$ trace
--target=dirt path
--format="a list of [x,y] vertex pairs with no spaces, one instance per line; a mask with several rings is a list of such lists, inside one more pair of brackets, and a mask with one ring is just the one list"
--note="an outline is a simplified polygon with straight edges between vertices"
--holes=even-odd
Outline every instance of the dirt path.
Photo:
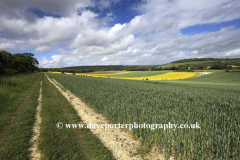
[[41,111],[42,92],[42,80],[40,83],[39,97],[38,100],[38,105],[36,109],[37,110],[36,113],[36,119],[35,123],[33,127],[33,131],[34,133],[32,138],[30,142],[34,143],[33,144],[31,148],[29,149],[31,152],[30,157],[32,158],[30,159],[36,160],[41,159],[41,155],[40,150],[39,152],[37,145],[38,147],[38,141],[40,134],[40,125],[42,120],[41,119],[40,113]]
[[[113,154],[116,159],[126,160],[137,159],[142,159],[140,155],[136,155],[136,149],[140,147],[140,142],[136,140],[135,140],[127,133],[117,128],[112,129],[108,129],[106,130],[100,127],[99,128],[95,127],[97,128],[90,128],[91,131],[100,139],[103,144],[111,150]],[[67,90],[63,89],[63,87],[58,82],[53,79],[51,79],[46,75],[48,79],[67,99],[70,103],[75,109],[85,124],[109,124],[109,123],[101,114],[97,114],[94,110],[89,107],[84,103],[77,97]],[[154,160],[163,160],[165,159],[163,155],[161,154],[157,154],[154,149],[148,153],[148,154],[143,157],[146,158]]]
[[214,73],[212,72],[199,72],[197,73],[201,73],[195,77],[203,76],[204,75]]

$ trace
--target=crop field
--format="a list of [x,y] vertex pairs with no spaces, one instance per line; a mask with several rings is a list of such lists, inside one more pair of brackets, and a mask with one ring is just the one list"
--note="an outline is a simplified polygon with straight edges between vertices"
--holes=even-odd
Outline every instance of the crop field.
[[124,74],[116,75],[111,75],[111,77],[142,77],[151,76],[158,75],[170,72],[172,71],[139,71],[137,72],[128,73]]
[[[103,71],[101,72],[96,72],[82,73],[76,73],[76,75],[91,76],[99,76],[104,75],[102,76],[107,75],[118,75],[130,73],[132,73],[135,71],[127,71],[129,72],[125,71]],[[50,72],[53,73],[57,73],[61,74],[61,72]],[[73,73],[64,73],[67,74],[71,75]]]
[[[166,81],[134,81],[109,78],[108,79],[91,77],[59,74],[47,74],[51,77],[55,79],[68,89],[97,111],[105,116],[113,123],[133,124],[135,122],[139,124],[167,124],[170,122],[173,124],[195,124],[196,122],[200,125],[199,129],[157,129],[144,129],[140,128],[131,130],[131,132],[136,138],[141,140],[142,144],[146,147],[151,147],[155,145],[165,154],[167,159],[172,154],[177,160],[180,156],[183,159],[240,159],[240,115],[240,87],[232,89],[227,86],[222,85],[222,87],[210,88],[199,85],[191,85],[180,83],[166,83]],[[227,82],[226,79],[234,81],[239,80],[239,76],[234,73],[229,73],[228,77],[222,76],[222,81]],[[200,78],[211,81],[211,75],[199,77]],[[197,78],[191,78],[186,80],[196,81]],[[215,77],[221,76],[216,73]],[[229,74],[233,74],[232,78]]]
[[156,75],[140,77],[118,77],[106,76],[102,76],[102,78],[111,78],[120,79],[137,80],[171,80],[184,79],[193,77],[197,75],[198,75],[198,73],[188,72],[169,72],[165,73]]
[[215,72],[213,73],[218,72],[225,72],[225,70],[221,70],[213,69],[209,69],[205,70],[193,70],[196,72]]
[[[240,84],[240,73],[238,72],[217,72],[215,73],[214,73],[198,77],[193,77],[189,79],[185,79],[181,80],[181,83],[187,83],[202,84],[210,84],[219,85],[219,84],[223,86],[234,86],[238,87]],[[172,82],[180,83],[179,81],[174,81]]]
[[[173,80],[190,78],[195,76],[199,74],[200,73],[190,72],[180,72],[162,71],[144,71],[140,72],[127,72],[112,74],[80,74],[78,73],[74,75],[86,76],[94,77],[107,78],[121,79],[136,80]],[[69,75],[73,75],[72,73],[65,73]],[[62,73],[60,72],[51,72],[54,73]]]

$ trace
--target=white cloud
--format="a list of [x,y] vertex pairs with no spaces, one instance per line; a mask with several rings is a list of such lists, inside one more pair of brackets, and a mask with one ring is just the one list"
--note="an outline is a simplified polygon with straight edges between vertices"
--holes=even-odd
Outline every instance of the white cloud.
[[[135,17],[128,23],[121,24],[117,23],[109,28],[106,24],[110,21],[113,22],[113,13],[109,12],[106,17],[100,19],[98,14],[86,9],[85,7],[97,7],[101,12],[111,7],[117,1],[103,0],[96,2],[88,0],[81,1],[75,0],[68,1],[60,0],[57,3],[52,0],[35,1],[25,0],[17,1],[9,0],[1,2],[0,7],[0,21],[5,23],[0,23],[0,49],[13,50],[17,51],[24,49],[35,48],[34,52],[44,52],[57,51],[60,53],[53,56],[51,60],[44,58],[40,62],[40,67],[60,67],[85,65],[118,64],[160,64],[184,58],[207,57],[235,57],[239,56],[240,37],[240,29],[232,26],[223,28],[220,31],[199,33],[192,35],[182,35],[180,30],[186,27],[208,23],[218,23],[239,18],[240,2],[237,0],[203,0],[199,1],[177,0],[150,0],[136,7],[141,14]],[[58,14],[63,17],[57,18],[49,16],[39,18],[31,12],[25,12],[30,8],[37,8],[46,13]]]
[[240,49],[235,49],[237,50],[233,50],[231,51],[226,53],[225,56],[228,57],[233,57],[231,56],[236,57],[240,57]]
[[48,46],[41,46],[37,47],[34,51],[37,52],[50,52],[51,50],[52,49]]
[[78,11],[82,11],[84,8],[89,6],[93,7],[95,4],[90,0],[80,0],[82,1],[76,0],[67,1],[63,0],[58,0],[57,2],[54,0],[43,0],[39,1],[27,0],[17,0],[19,1],[13,0],[9,0],[5,1],[1,1],[0,6],[1,10],[0,13],[5,16],[11,18],[15,19],[16,17],[18,18],[23,16],[29,8],[39,9],[40,10],[46,13],[47,13],[51,12],[52,14],[64,16],[68,16],[74,14]]
[[198,50],[195,50],[190,52],[193,54],[197,54],[198,52]]
[[102,61],[106,61],[110,59],[106,56],[105,56],[100,60]]
[[9,49],[16,48],[15,44],[10,42],[4,43],[5,42],[1,43],[0,44],[0,50],[4,50]]

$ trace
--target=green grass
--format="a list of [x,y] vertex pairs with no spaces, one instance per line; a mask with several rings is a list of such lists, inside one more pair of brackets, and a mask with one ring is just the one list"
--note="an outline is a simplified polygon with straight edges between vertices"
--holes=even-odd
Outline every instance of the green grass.
[[216,70],[212,69],[207,69],[203,70],[194,70],[194,72],[215,72],[213,73],[218,72],[225,72],[225,70],[220,70],[214,69]]
[[[228,73],[216,73],[202,77],[197,77],[203,79],[198,82],[196,77],[189,80],[182,84],[180,80],[173,83],[167,82],[132,81],[130,80],[108,79],[78,76],[55,74],[47,74],[54,78],[69,90],[79,97],[98,112],[102,114],[113,123],[131,124],[135,122],[139,124],[167,124],[170,122],[176,124],[193,124],[197,122],[201,125],[201,129],[178,129],[174,130],[170,129],[166,130],[160,129],[153,130],[145,129],[132,129],[132,134],[141,141],[143,146],[150,147],[156,144],[161,152],[163,149],[167,158],[174,152],[175,159],[181,155],[182,159],[235,159],[240,158],[240,151],[235,149],[240,147],[240,107],[240,87],[229,87],[227,83],[232,83],[239,86],[237,82],[239,79],[238,73]],[[226,85],[203,85],[199,83],[203,81],[210,82],[217,84],[226,84]],[[196,83],[189,85],[189,83],[196,81]]]
[[140,71],[136,72],[124,74],[116,75],[110,75],[110,77],[139,77],[150,76],[162,74],[170,72],[173,72],[171,71]]
[[34,123],[35,118],[34,114],[36,113],[36,107],[38,103],[38,99],[40,86],[40,82],[41,76],[38,72],[34,74],[22,74],[13,76],[3,77],[0,80],[0,111],[1,109],[0,116],[0,159],[29,159],[29,153],[28,149],[31,146],[30,141],[33,133],[32,131],[32,127]]
[[194,61],[196,62],[192,62],[178,63],[170,63],[158,66],[159,67],[165,68],[166,67],[174,67],[172,66],[178,67],[179,65],[183,65],[190,64],[188,65],[195,64],[209,63],[213,63],[215,61]]
[[239,86],[240,88],[240,72],[216,72],[214,73],[205,75],[198,77],[194,77],[186,79],[180,80],[169,81],[171,84],[171,82],[178,83],[186,83],[198,85],[202,84],[203,85],[207,84],[212,85],[218,85],[223,87],[228,86]]
[[[111,153],[89,129],[68,129],[64,127],[61,129],[57,129],[56,124],[61,121],[64,124],[81,124],[83,123],[77,113],[73,108],[68,102],[66,98],[62,96],[62,94],[47,80],[45,76],[43,81],[42,100],[42,110],[41,114],[42,118],[40,141],[39,147],[42,153],[42,159],[85,159],[89,160],[96,159],[105,159],[107,160],[114,159]],[[64,75],[63,73],[59,75]]]

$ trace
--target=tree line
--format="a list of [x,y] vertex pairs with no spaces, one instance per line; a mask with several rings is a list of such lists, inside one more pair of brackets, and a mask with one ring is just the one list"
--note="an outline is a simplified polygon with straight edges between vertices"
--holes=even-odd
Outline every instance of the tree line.
[[235,58],[231,59],[227,58],[226,59],[222,58],[193,58],[189,59],[184,59],[171,62],[172,63],[183,63],[190,62],[205,61],[210,61],[217,62],[226,61],[224,62],[228,61],[235,62],[233,61],[238,61],[239,63],[240,58]]
[[22,73],[38,71],[38,65],[39,63],[35,57],[34,59],[34,54],[30,53],[20,53],[12,54],[4,50],[0,50],[0,74],[20,73]]

